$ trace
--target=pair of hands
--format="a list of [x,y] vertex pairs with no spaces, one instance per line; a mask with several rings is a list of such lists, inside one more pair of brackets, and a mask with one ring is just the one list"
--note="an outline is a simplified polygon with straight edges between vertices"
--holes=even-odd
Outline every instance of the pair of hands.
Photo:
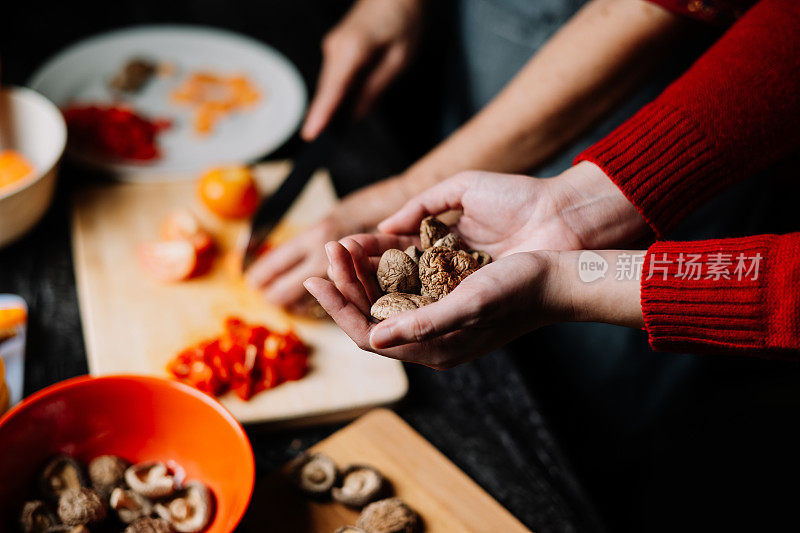
[[[378,234],[358,234],[324,245],[329,262],[328,281],[317,276],[309,279],[303,284],[342,329],[362,348],[385,356],[423,364],[439,369],[449,368],[482,355],[531,330],[550,323],[592,317],[581,305],[590,299],[576,297],[576,269],[570,274],[559,273],[565,261],[558,252],[545,250],[579,249],[595,239],[614,238],[624,227],[629,226],[628,239],[645,232],[644,221],[620,193],[582,203],[574,197],[578,192],[570,183],[592,175],[588,162],[552,180],[482,172],[464,172],[435,186],[409,201],[395,214],[381,223]],[[422,218],[456,209],[464,211],[454,228],[470,247],[487,251],[496,260],[465,279],[455,290],[439,301],[417,310],[402,313],[377,324],[370,319],[369,306],[380,296],[374,274],[379,257],[387,248],[403,249],[412,244],[419,245],[418,230]],[[606,218],[589,225],[577,222],[588,213],[602,213]],[[607,217],[618,217],[615,225]]]
[[[397,208],[388,199],[405,196],[404,187],[371,187],[347,199],[319,224],[260,258],[247,273],[248,280],[272,302],[298,312],[307,308],[309,298],[303,283],[329,313],[362,348],[440,368],[448,367],[480,355],[535,326],[575,316],[563,292],[549,290],[558,266],[558,254],[532,251],[602,248],[622,242],[630,242],[647,232],[643,220],[612,182],[595,166],[584,162],[552,180],[487,173],[463,173],[421,194],[379,227],[386,235],[357,235],[340,243],[332,242],[373,228],[376,222]],[[423,0],[358,0],[345,18],[326,37],[323,44],[323,66],[317,90],[301,133],[309,141],[321,132],[357,77],[365,80],[356,101],[356,114],[363,114],[406,65],[418,42],[423,14]],[[368,268],[386,248],[404,248],[414,239],[404,234],[416,234],[422,216],[460,208],[464,213],[455,228],[472,247],[489,252],[496,261],[468,278],[448,297],[428,307],[376,325],[369,319],[369,303],[378,297]],[[333,283],[318,278],[327,272]]]

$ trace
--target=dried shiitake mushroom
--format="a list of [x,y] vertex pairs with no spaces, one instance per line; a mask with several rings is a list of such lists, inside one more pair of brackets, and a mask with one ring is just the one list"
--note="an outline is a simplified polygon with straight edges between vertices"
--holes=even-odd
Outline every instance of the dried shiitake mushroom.
[[125,480],[131,489],[141,495],[153,499],[167,497],[173,493],[175,488],[175,479],[165,464],[160,462],[153,462],[149,463],[139,463],[128,468],[125,472]]
[[433,247],[441,247],[448,248],[454,250],[467,250],[468,248],[462,239],[457,235],[453,233],[448,233],[447,235],[436,241],[433,245]]
[[85,487],[80,487],[67,490],[60,496],[57,511],[59,517],[64,524],[75,526],[100,522],[106,518],[106,506],[102,498],[95,490]]
[[468,276],[477,270],[476,260],[468,253],[462,250],[457,251],[441,247],[434,247],[425,251],[420,259],[419,272],[422,288],[422,294],[438,300],[450,292]]
[[130,466],[129,463],[120,457],[112,455],[101,455],[89,462],[88,469],[89,477],[92,483],[92,487],[102,495],[107,497],[113,489],[124,484],[124,477],[126,469]]
[[395,249],[389,249],[384,252],[380,259],[377,271],[377,278],[379,286],[384,293],[393,293],[397,292],[412,293],[418,293],[420,289],[420,283],[417,264],[405,252]]
[[486,252],[482,251],[473,251],[469,254],[475,259],[478,269],[492,262],[492,256]]
[[43,501],[39,500],[25,502],[19,520],[20,528],[23,533],[43,533],[58,523],[58,520]]
[[319,453],[304,453],[294,460],[290,468],[291,473],[294,484],[303,492],[309,495],[318,497],[328,494],[338,477],[338,469],[335,463],[326,455]]
[[358,527],[354,526],[343,526],[339,528],[333,533],[367,533],[366,531]]
[[416,247],[417,246],[412,245],[407,248],[404,252],[413,260],[415,264],[418,264],[420,258],[423,252]]
[[197,482],[191,482],[186,485],[177,496],[164,503],[155,504],[155,510],[159,517],[169,522],[175,531],[182,533],[197,533],[204,529],[209,523],[213,513],[213,502],[210,491],[204,484]]
[[172,533],[172,529],[170,525],[167,521],[160,518],[143,517],[138,519],[129,525],[124,531],[124,533]]
[[342,472],[342,481],[341,486],[333,487],[331,494],[334,500],[349,506],[360,508],[379,498],[384,488],[385,484],[384,479],[381,473],[373,467],[366,465],[351,465]]
[[117,487],[112,490],[109,500],[109,505],[111,509],[115,510],[121,522],[126,523],[130,523],[144,516],[148,516],[152,513],[153,509],[152,503],[145,497],[131,490],[124,489],[120,487]]
[[420,225],[420,236],[422,249],[425,250],[433,246],[435,242],[447,235],[450,231],[448,226],[433,216],[430,216],[423,219]]
[[420,523],[419,515],[401,500],[397,498],[389,498],[372,503],[365,507],[358,519],[357,526],[369,533],[413,533],[418,530]]
[[382,296],[371,306],[370,313],[372,317],[378,320],[384,320],[402,312],[417,309],[434,302],[435,300],[427,296],[395,292]]
[[87,485],[87,481],[80,464],[69,456],[63,455],[55,456],[45,464],[40,476],[40,488],[43,494],[54,501],[57,501],[66,490],[79,488]]

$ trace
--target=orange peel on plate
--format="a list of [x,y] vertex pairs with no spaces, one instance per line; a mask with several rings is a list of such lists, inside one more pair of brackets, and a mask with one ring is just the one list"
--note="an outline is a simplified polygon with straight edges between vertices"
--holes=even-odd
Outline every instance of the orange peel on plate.
[[253,105],[259,101],[261,97],[257,88],[247,77],[242,75],[226,76],[208,71],[199,71],[192,74],[172,92],[172,101],[177,104],[188,105],[194,109],[194,130],[201,135],[206,135],[211,133],[219,121],[228,115]]

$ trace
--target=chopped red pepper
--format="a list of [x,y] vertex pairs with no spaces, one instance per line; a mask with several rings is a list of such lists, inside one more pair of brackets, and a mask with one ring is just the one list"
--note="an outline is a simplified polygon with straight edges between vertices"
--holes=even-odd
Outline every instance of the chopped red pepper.
[[120,106],[74,105],[64,109],[63,113],[68,126],[71,139],[78,144],[89,148],[105,156],[131,160],[150,160],[158,158],[160,154],[156,141],[157,134],[171,126],[171,122],[167,120],[150,120],[139,115],[130,109]]
[[270,389],[286,381],[300,380],[308,371],[309,348],[294,332],[278,333],[259,325],[251,325],[236,317],[225,319],[223,334],[219,337],[201,342],[182,351],[169,362],[167,369],[173,377],[213,396],[219,396],[232,391],[243,400],[247,400],[260,391]]

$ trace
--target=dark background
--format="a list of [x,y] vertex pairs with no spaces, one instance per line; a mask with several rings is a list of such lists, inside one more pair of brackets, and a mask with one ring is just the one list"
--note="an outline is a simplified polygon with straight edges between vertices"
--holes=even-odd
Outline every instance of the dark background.
[[[445,373],[407,364],[411,391],[397,412],[531,529],[539,532],[603,530],[601,522],[546,424],[531,390],[510,355],[498,353]],[[68,44],[99,32],[128,25],[169,22],[211,25],[233,30],[260,39],[281,51],[300,69],[311,95],[320,61],[319,43],[322,35],[348,7],[349,1],[317,0],[223,2],[218,0],[164,1],[140,0],[102,4],[83,2],[14,2],[0,11],[0,73],[4,84],[22,85],[41,63]],[[53,207],[31,234],[0,252],[0,291],[21,294],[30,306],[25,392],[30,393],[58,381],[87,372],[71,258],[69,231],[69,197],[80,192],[81,183],[95,178],[65,162]],[[434,13],[428,23],[436,28],[422,44],[424,51],[407,74],[393,86],[377,112],[349,131],[329,165],[340,193],[402,170],[436,141],[442,94],[440,62],[448,45],[448,22]],[[268,474],[295,455],[341,426],[277,432],[248,427],[260,476]],[[295,137],[272,157],[291,157],[301,144]],[[447,2],[440,2],[436,9],[447,9]]]
[[[558,336],[541,333],[514,343],[514,354],[502,351],[444,373],[407,364],[411,391],[397,412],[533,531],[713,531],[717,530],[796,531],[799,523],[797,479],[800,473],[797,414],[800,409],[800,367],[795,363],[736,357],[700,357],[649,352],[645,334],[631,335],[638,358],[604,384],[607,396],[572,382],[571,360],[560,360],[565,348],[554,344]],[[172,22],[212,25],[244,33],[276,47],[298,66],[312,94],[320,61],[319,44],[322,35],[350,5],[346,0],[242,1],[201,0],[181,1],[125,0],[107,4],[80,2],[14,2],[0,8],[0,58],[2,83],[22,84],[42,62],[68,44],[101,31],[137,24]],[[31,309],[26,367],[26,394],[87,371],[70,253],[69,202],[86,180],[97,179],[65,163],[53,208],[29,236],[0,252],[0,291],[21,294]],[[445,13],[451,5],[441,0],[428,23],[430,30],[411,70],[392,87],[379,109],[345,136],[329,165],[340,194],[402,170],[436,142],[443,99],[442,61],[453,40]],[[692,238],[797,230],[799,182],[795,173],[782,181],[760,176],[695,215]],[[267,475],[296,454],[341,426],[278,432],[248,427],[260,476]],[[669,368],[683,368],[671,393],[671,403],[659,416],[619,433],[604,415],[613,410],[647,411],[647,376]],[[273,157],[291,157],[302,144],[295,137]],[[586,330],[567,325],[560,328],[563,335],[586,335]],[[614,350],[600,344],[596,352]]]

